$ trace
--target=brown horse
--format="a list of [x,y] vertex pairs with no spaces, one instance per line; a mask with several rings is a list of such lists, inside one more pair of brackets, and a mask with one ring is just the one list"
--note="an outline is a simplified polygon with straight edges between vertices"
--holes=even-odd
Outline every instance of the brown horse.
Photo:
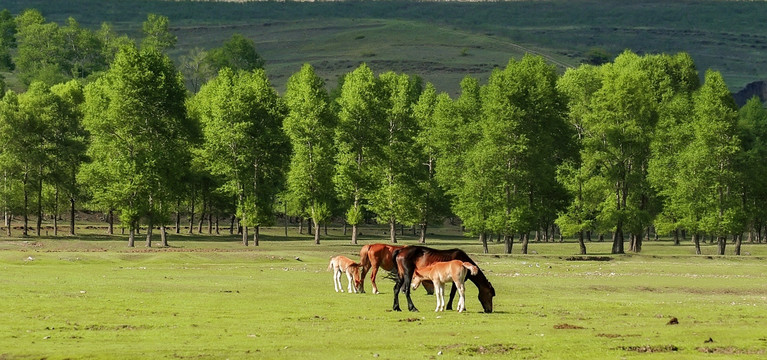
[[406,247],[404,246],[392,245],[376,243],[374,244],[364,245],[360,251],[361,279],[360,292],[364,294],[364,280],[367,273],[372,269],[371,276],[371,281],[374,295],[379,293],[379,292],[375,281],[379,266],[380,267],[387,271],[393,271],[394,267],[394,264],[392,255],[393,251]]
[[[398,298],[400,290],[404,290],[408,303],[408,307],[410,311],[418,311],[412,302],[410,294],[410,288],[414,273],[416,269],[424,268],[434,263],[453,260],[459,260],[471,263],[476,266],[476,263],[463,251],[459,249],[443,250],[439,250],[421,246],[410,246],[404,248],[395,250],[393,254],[395,263],[397,264],[397,278],[394,289],[394,297],[393,310],[397,311],[401,311]],[[483,307],[485,313],[491,313],[493,310],[492,301],[495,294],[495,290],[482,271],[479,268],[476,274],[467,274],[466,279],[472,281],[477,287],[479,291],[478,298]],[[448,310],[452,309],[452,303],[457,290],[455,284],[451,289],[450,297],[446,307]]]
[[[379,294],[376,282],[375,282],[379,267],[384,270],[392,272],[395,270],[393,256],[394,251],[405,247],[408,245],[392,245],[379,243],[363,245],[360,251],[361,280],[360,287],[360,292],[364,294],[364,282],[367,272],[371,270],[371,281],[374,294]],[[431,282],[427,281],[423,284],[428,294],[432,294],[434,290]]]

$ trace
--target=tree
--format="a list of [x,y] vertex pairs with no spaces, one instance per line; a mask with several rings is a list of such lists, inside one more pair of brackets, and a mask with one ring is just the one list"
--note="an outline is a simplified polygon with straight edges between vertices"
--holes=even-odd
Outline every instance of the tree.
[[42,81],[49,85],[64,81],[66,77],[60,63],[62,56],[62,47],[63,39],[56,23],[46,23],[41,13],[36,10],[27,10],[16,18],[16,24],[18,31],[16,35],[18,48],[14,61],[21,80],[28,85],[37,80]]
[[742,192],[740,187],[741,173],[737,166],[737,160],[740,150],[740,140],[737,133],[737,113],[734,101],[720,73],[710,70],[706,72],[704,84],[693,98],[693,139],[679,155],[680,165],[677,195],[684,215],[682,221],[686,228],[711,234],[717,238],[719,254],[724,256],[727,235],[738,233],[742,230],[744,221]]
[[3,9],[0,13],[0,70],[8,70],[10,71],[14,70],[15,66],[12,60],[10,50],[16,47],[16,34],[17,30],[15,21],[12,15],[7,9]]
[[282,123],[287,111],[284,104],[270,84],[263,70],[235,72],[227,68],[220,71],[218,76],[202,87],[200,91],[189,103],[190,115],[200,120],[202,127],[203,140],[202,151],[206,160],[207,169],[214,175],[222,177],[225,182],[221,190],[237,198],[237,215],[243,228],[242,237],[243,245],[248,246],[248,226],[255,226],[254,243],[258,245],[259,226],[272,220],[274,200],[284,179],[284,173],[289,154],[289,142],[282,129]]
[[428,225],[441,220],[450,213],[449,200],[444,191],[439,185],[436,178],[436,171],[438,152],[438,147],[435,142],[435,138],[431,132],[437,130],[435,114],[438,93],[432,84],[428,83],[419,97],[418,101],[413,107],[413,114],[418,125],[418,131],[415,135],[416,153],[415,163],[419,164],[412,175],[416,182],[417,192],[411,200],[414,201],[416,214],[415,223],[420,226],[420,234],[419,243],[425,243]]
[[165,50],[174,48],[178,38],[170,32],[169,25],[169,19],[165,16],[150,13],[147,17],[147,20],[142,23],[142,32],[144,37],[141,43],[141,48],[144,49],[153,48],[159,52],[164,52]]
[[186,92],[183,85],[183,79],[168,57],[151,47],[140,52],[134,45],[128,45],[120,51],[110,69],[105,75],[86,87],[84,128],[90,133],[92,141],[87,153],[92,161],[83,167],[84,178],[94,184],[98,184],[101,189],[91,190],[96,202],[116,207],[120,210],[122,222],[130,227],[129,246],[133,246],[136,227],[142,217],[147,221],[147,246],[151,246],[152,230],[156,223],[164,224],[164,218],[170,206],[172,189],[179,181],[180,169],[187,167],[185,140],[189,137],[192,126],[185,115],[184,101]]
[[[82,163],[86,160],[85,153],[87,146],[87,138],[82,125],[83,116],[82,105],[85,101],[82,84],[74,79],[66,83],[53,86],[50,91],[57,96],[60,106],[60,112],[51,125],[51,130],[49,136],[53,151],[49,154],[51,161],[51,174],[52,182],[55,188],[55,203],[54,215],[58,216],[58,203],[59,193],[63,192],[66,196],[70,206],[70,235],[75,235],[75,205],[81,194],[76,177]],[[56,226],[53,233],[57,232]]]
[[[742,151],[739,155],[738,166],[743,175],[744,197],[744,212],[747,216],[749,239],[753,242],[752,233],[756,230],[757,241],[761,243],[763,226],[767,223],[767,210],[763,205],[767,200],[767,111],[758,97],[753,97],[738,111],[738,135],[741,140]],[[740,250],[736,248],[736,255]]]
[[287,180],[288,197],[299,207],[308,208],[315,227],[314,237],[316,245],[320,243],[320,233],[319,224],[328,219],[335,202],[335,192],[333,186],[334,159],[333,134],[336,121],[335,115],[330,107],[330,101],[322,80],[315,74],[314,69],[306,63],[301,69],[289,79],[284,97],[285,102],[289,111],[284,124],[284,130],[290,138],[293,150]]
[[557,206],[553,201],[556,186],[556,167],[568,151],[570,138],[567,133],[564,119],[565,109],[564,99],[556,88],[557,72],[540,57],[527,55],[518,61],[511,60],[503,71],[495,70],[482,93],[482,138],[476,145],[486,164],[472,172],[472,177],[488,177],[487,183],[497,184],[492,189],[493,202],[487,215],[487,230],[509,237],[518,232],[523,234],[523,253],[527,253],[527,233],[541,226],[548,209],[552,209],[556,213]]
[[372,174],[374,181],[369,200],[371,210],[377,214],[379,223],[388,223],[391,242],[397,243],[395,227],[398,221],[413,225],[418,219],[415,200],[418,194],[417,182],[418,166],[417,151],[415,140],[417,125],[412,113],[412,106],[417,100],[421,90],[420,81],[404,74],[399,76],[391,71],[379,76],[381,91],[382,122],[385,127],[379,152],[370,156],[373,163]]
[[234,33],[228,40],[223,43],[221,47],[210,50],[207,55],[207,62],[214,71],[218,71],[226,67],[236,71],[239,70],[251,71],[264,68],[265,62],[256,51],[255,43],[251,40],[238,33]]
[[335,135],[335,143],[337,151],[336,160],[336,173],[333,181],[341,201],[348,207],[346,214],[346,221],[352,225],[352,243],[356,245],[358,232],[357,227],[363,217],[363,207],[369,196],[372,185],[371,174],[375,156],[381,152],[381,142],[385,137],[384,116],[381,112],[381,105],[380,86],[371,69],[363,64],[346,76],[342,88],[341,95],[337,100],[340,106],[338,124]]
[[209,80],[214,74],[214,72],[207,60],[208,53],[201,48],[195,47],[188,54],[181,57],[181,69],[189,85],[190,91],[194,94],[198,92],[201,86]]

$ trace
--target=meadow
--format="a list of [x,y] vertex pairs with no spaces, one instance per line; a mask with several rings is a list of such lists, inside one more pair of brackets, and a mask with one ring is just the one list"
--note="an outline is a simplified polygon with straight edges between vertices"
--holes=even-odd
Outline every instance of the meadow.
[[[570,239],[562,243],[531,243],[532,255],[502,255],[503,245],[492,243],[489,254],[482,254],[478,241],[460,236],[455,229],[445,228],[428,240],[430,246],[441,248],[459,247],[467,251],[487,275],[497,291],[493,314],[482,313],[473,284],[467,284],[467,313],[434,313],[435,299],[419,289],[412,297],[420,312],[392,312],[392,281],[379,274],[380,295],[335,293],[327,266],[329,258],[340,253],[356,260],[361,244],[386,241],[380,231],[367,228],[360,245],[353,245],[334,227],[319,246],[293,229],[284,237],[282,228],[266,229],[260,246],[244,248],[235,236],[182,235],[170,237],[170,248],[127,248],[123,236],[107,237],[94,233],[58,239],[48,237],[6,238],[0,241],[0,304],[0,359],[183,358],[286,358],[464,358],[473,357],[529,359],[662,358],[687,359],[714,358],[763,358],[767,351],[767,244],[744,244],[744,256],[695,256],[691,244],[675,246],[669,241],[647,241],[642,254],[609,255],[610,243],[588,243],[589,257],[576,256],[577,244]],[[705,244],[704,254],[714,254],[716,246]],[[415,238],[406,235],[401,242],[415,245]]]

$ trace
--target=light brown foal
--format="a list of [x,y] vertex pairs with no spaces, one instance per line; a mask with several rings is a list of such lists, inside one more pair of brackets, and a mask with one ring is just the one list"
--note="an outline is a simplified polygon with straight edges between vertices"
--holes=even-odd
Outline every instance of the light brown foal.
[[343,288],[341,282],[341,277],[342,271],[346,273],[348,281],[348,293],[357,293],[357,291],[360,286],[361,281],[360,274],[360,265],[347,257],[340,255],[332,258],[331,259],[327,270],[333,270],[333,275],[334,287],[336,292],[343,292]]
[[412,287],[415,291],[423,280],[431,280],[434,284],[435,293],[437,300],[437,306],[435,311],[444,311],[445,306],[444,293],[445,283],[453,281],[459,293],[458,312],[462,312],[465,308],[465,290],[464,281],[469,270],[472,275],[476,275],[478,271],[478,267],[468,262],[464,262],[460,260],[450,260],[452,261],[438,262],[420,269],[415,270],[412,281]]

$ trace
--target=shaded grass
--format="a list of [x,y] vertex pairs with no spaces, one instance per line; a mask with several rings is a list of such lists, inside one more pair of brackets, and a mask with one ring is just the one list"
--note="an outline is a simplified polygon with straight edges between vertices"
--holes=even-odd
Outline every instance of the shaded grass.
[[[616,358],[648,355],[693,359],[704,353],[717,353],[733,358],[758,358],[767,348],[767,335],[761,329],[767,315],[767,264],[756,256],[715,258],[689,256],[680,252],[682,247],[646,245],[646,251],[663,249],[664,255],[617,256],[611,261],[569,261],[560,255],[578,249],[575,244],[532,244],[540,248],[549,247],[551,255],[508,256],[478,254],[476,240],[441,238],[432,240],[431,246],[467,248],[493,283],[497,292],[494,314],[481,314],[475,286],[467,286],[467,313],[433,313],[434,299],[419,291],[412,296],[421,313],[391,312],[391,281],[378,278],[381,295],[334,293],[326,260],[339,253],[355,258],[360,246],[348,245],[348,239],[326,239],[319,247],[308,241],[280,241],[275,237],[257,247],[244,248],[236,242],[209,241],[197,236],[173,242],[172,249],[127,249],[122,241],[26,239],[0,242],[0,300],[5,306],[0,315],[0,358],[138,358],[150,353],[152,358],[362,358],[437,357],[439,352],[450,358],[481,356],[520,358]],[[670,317],[677,317],[679,325],[668,325]],[[25,248],[24,241],[37,243]]]

